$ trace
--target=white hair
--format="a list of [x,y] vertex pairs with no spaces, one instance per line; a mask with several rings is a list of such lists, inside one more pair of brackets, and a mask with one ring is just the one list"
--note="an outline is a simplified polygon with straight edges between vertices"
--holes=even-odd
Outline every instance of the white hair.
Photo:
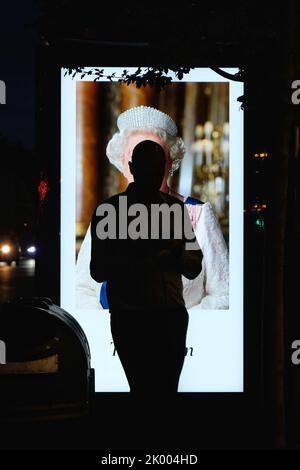
[[179,167],[186,150],[183,140],[179,137],[173,137],[166,133],[163,129],[147,126],[148,127],[143,127],[127,129],[117,132],[113,136],[107,144],[106,153],[109,160],[117,169],[123,173],[123,163],[126,141],[130,135],[140,132],[147,132],[153,134],[164,142],[168,148],[170,157],[172,161],[171,170],[172,175]]

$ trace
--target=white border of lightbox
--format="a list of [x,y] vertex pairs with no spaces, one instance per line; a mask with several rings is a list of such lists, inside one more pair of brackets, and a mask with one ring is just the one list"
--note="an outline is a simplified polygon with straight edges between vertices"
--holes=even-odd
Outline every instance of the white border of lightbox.
[[[243,133],[243,112],[237,98],[243,94],[243,84],[225,78],[208,68],[195,68],[181,80],[176,79],[173,73],[169,74],[174,82],[229,82],[229,124],[230,128],[229,179],[229,195],[230,199],[229,222],[230,299],[230,308],[226,310],[202,310],[195,306],[189,310],[190,325],[201,317],[201,328],[215,333],[201,335],[200,355],[202,351],[202,365],[199,369],[199,373],[203,379],[197,382],[193,368],[189,367],[187,358],[180,378],[179,391],[188,392],[243,392],[243,247]],[[81,79],[79,73],[74,79],[62,69],[61,74],[61,235],[61,307],[73,315],[81,325],[86,333],[91,346],[92,356],[92,365],[97,362],[93,354],[94,345],[91,333],[95,327],[89,319],[98,317],[102,311],[87,311],[84,315],[75,310],[75,266],[76,176],[76,81],[93,81],[96,76],[88,75]],[[120,74],[125,68],[130,72],[136,71],[137,67],[103,67],[105,75]],[[96,391],[129,391],[127,386],[118,387],[118,383],[106,390],[97,379],[97,367],[96,371]],[[226,73],[234,74],[238,72],[238,68],[223,68]],[[193,331],[189,328],[188,336],[193,337]],[[83,70],[87,72],[91,69],[87,67]],[[104,78],[98,81],[108,81]]]

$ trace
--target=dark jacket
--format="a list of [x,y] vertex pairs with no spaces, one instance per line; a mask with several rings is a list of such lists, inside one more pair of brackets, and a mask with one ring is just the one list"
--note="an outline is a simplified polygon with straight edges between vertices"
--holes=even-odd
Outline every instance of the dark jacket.
[[[183,202],[172,196],[156,191],[146,199],[138,190],[135,184],[131,182],[125,192],[116,195],[102,202],[94,211],[91,223],[91,253],[90,272],[93,279],[98,282],[107,281],[107,295],[110,311],[123,309],[124,310],[143,308],[173,309],[184,305],[181,275],[193,280],[201,271],[202,265],[202,253],[195,237],[193,251],[187,248],[183,225],[183,219],[176,219],[176,224],[182,224],[182,237],[175,240],[176,227],[175,221],[171,218],[169,239],[163,239],[163,225],[161,219],[158,228],[159,235],[158,239],[141,239],[133,240],[129,238],[121,239],[119,232],[119,224],[120,210],[123,217],[127,215],[120,205],[120,200],[124,205],[125,197],[128,208],[137,203],[141,203],[149,207],[148,230],[152,228],[150,215],[151,204],[166,204],[170,206],[179,208],[190,224],[186,208]],[[114,206],[116,217],[116,238],[99,239],[97,235],[97,224],[104,221],[107,214],[100,216],[96,214],[97,209],[104,208],[106,203]],[[135,217],[128,217],[127,229]],[[192,231],[191,224],[188,228]]]

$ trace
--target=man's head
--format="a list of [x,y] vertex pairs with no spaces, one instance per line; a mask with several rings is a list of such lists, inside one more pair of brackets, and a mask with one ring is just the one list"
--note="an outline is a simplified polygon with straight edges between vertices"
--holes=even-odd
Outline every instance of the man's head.
[[145,190],[159,190],[161,186],[165,173],[165,152],[162,146],[151,140],[144,140],[135,146],[132,153],[132,160],[128,164],[135,183]]
[[169,175],[174,173],[179,166],[185,152],[185,146],[181,138],[177,136],[177,128],[173,120],[166,114],[154,108],[146,106],[138,106],[121,113],[118,119],[117,123],[119,131],[115,133],[108,143],[106,151],[109,159],[112,164],[121,171],[128,181],[132,183],[132,175],[129,168],[128,162],[131,161],[133,148],[140,142],[144,140],[151,140],[156,142],[164,148],[165,154],[165,176],[164,181],[166,182]]

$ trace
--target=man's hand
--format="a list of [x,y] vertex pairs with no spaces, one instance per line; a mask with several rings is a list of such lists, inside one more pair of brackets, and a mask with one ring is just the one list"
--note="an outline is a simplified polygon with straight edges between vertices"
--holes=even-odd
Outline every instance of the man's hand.
[[170,248],[172,255],[176,257],[176,258],[180,258],[183,253],[184,249],[184,242],[180,239],[173,239],[175,240],[170,240]]
[[169,241],[168,242],[168,247],[163,249],[159,252],[157,257],[158,261],[159,264],[163,267],[176,268],[178,265],[178,259],[179,261],[184,250],[184,244],[182,240],[171,240]]

